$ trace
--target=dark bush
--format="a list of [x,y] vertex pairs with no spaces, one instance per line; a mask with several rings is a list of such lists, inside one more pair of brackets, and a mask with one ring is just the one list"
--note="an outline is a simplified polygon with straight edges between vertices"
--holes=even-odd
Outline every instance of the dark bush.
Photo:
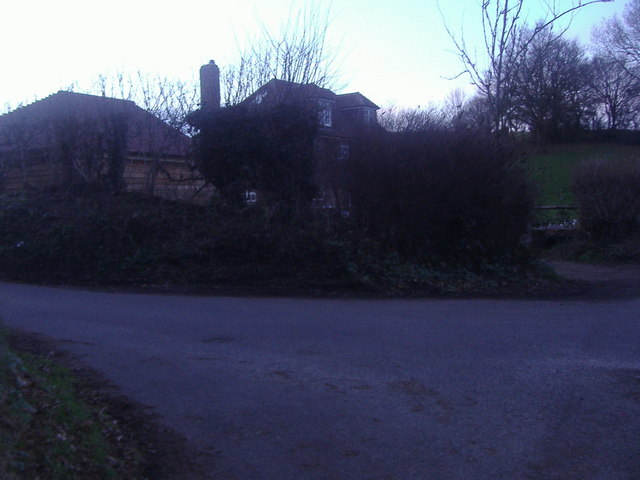
[[[173,246],[183,231],[192,225],[199,207],[168,203],[134,194],[113,195],[95,185],[85,185],[67,189],[59,188],[37,191],[24,195],[0,198],[0,267],[5,274],[18,279],[91,283],[96,282],[131,283],[157,281],[165,258],[173,253]],[[189,243],[185,242],[188,251]]]
[[309,208],[316,191],[313,181],[314,171],[314,144],[318,130],[317,113],[301,106],[282,104],[268,108],[257,110],[242,105],[211,111],[200,111],[192,116],[191,122],[200,130],[195,139],[197,161],[199,170],[218,190],[225,201],[234,206],[242,206],[246,191],[258,191],[258,202],[272,209],[282,210],[282,217],[293,216]]
[[502,259],[477,256],[474,266],[461,260],[434,256],[430,258],[402,256],[382,241],[390,237],[371,238],[349,217],[338,223],[331,222],[331,227],[311,216],[293,223],[273,222],[261,209],[201,207],[170,202],[134,194],[114,195],[96,187],[87,186],[70,189],[53,189],[22,195],[0,196],[0,276],[10,279],[60,284],[93,285],[155,285],[191,287],[201,285],[253,287],[267,287],[282,291],[307,291],[319,288],[325,291],[359,290],[391,292],[462,291],[467,288],[494,288],[501,283],[529,277],[531,264],[526,258],[505,255]]
[[582,230],[595,240],[618,240],[626,237],[637,231],[640,226],[640,159],[595,159],[586,161],[579,165],[574,173],[572,183],[572,190],[577,199],[579,206],[579,223]]
[[350,188],[355,219],[368,235],[405,255],[486,256],[508,253],[518,246],[522,236],[526,231],[533,204],[533,197],[531,184],[519,164],[511,146],[500,144],[494,138],[472,131],[431,128],[423,131],[392,133],[362,140],[352,156]]
[[308,286],[316,284],[356,285],[358,270],[353,267],[353,255],[345,243],[310,218],[293,224],[275,223],[259,209],[215,209],[164,201],[135,194],[114,195],[95,186],[86,185],[67,189],[51,189],[22,195],[0,196],[0,273],[15,280],[92,285],[159,284],[187,285],[206,284],[244,285],[261,284],[277,285],[282,284]]

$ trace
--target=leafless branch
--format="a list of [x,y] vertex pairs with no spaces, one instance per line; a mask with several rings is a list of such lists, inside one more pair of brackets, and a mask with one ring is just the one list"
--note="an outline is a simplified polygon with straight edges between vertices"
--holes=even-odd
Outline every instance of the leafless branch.
[[[459,35],[453,31],[443,13],[438,0],[438,7],[446,30],[455,48],[455,52],[463,66],[463,73],[468,74],[471,84],[478,89],[479,93],[487,98],[492,112],[494,128],[497,132],[506,127],[506,115],[509,109],[508,85],[511,80],[513,68],[526,52],[529,46],[540,32],[548,30],[561,19],[574,14],[579,10],[592,4],[608,2],[613,0],[594,0],[586,1],[580,0],[570,8],[558,9],[556,3],[548,4],[548,13],[533,29],[527,30],[526,20],[522,17],[526,0],[482,0],[480,4],[480,14],[483,36],[483,60],[479,61],[475,52],[470,52],[463,32]],[[556,37],[561,37],[568,27],[564,27]]]
[[278,79],[301,84],[313,83],[322,87],[335,88],[339,80],[337,53],[328,43],[328,31],[331,21],[330,8],[321,9],[315,4],[308,4],[296,13],[292,9],[287,19],[275,33],[259,20],[260,37],[249,40],[249,48],[239,51],[238,59],[234,64],[223,69],[222,76],[223,103],[227,105],[237,104],[271,79]]

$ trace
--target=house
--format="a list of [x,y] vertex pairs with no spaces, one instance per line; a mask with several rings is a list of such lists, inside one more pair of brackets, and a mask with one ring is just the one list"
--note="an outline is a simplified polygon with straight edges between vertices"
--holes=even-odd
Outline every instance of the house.
[[[172,199],[203,202],[210,198],[212,191],[194,168],[191,156],[191,139],[131,101],[64,91],[60,91],[43,99],[0,116],[0,193],[16,192],[24,189],[87,182],[103,182],[118,191],[137,191]],[[320,132],[316,144],[316,166],[315,181],[320,192],[314,203],[319,208],[348,208],[348,199],[343,193],[344,171],[354,140],[365,131],[378,128],[377,115],[378,106],[359,93],[338,94],[313,84],[302,84],[273,79],[248,96],[242,103],[257,108],[267,108],[280,102],[302,103],[317,110]],[[215,62],[211,61],[200,68],[201,111],[220,108],[220,72]],[[256,192],[247,192],[247,201],[256,201]]]
[[87,182],[102,182],[119,191],[137,191],[172,199],[190,200],[199,195],[205,182],[194,174],[190,158],[191,139],[154,116],[131,101],[64,91],[59,92],[0,116],[0,193],[16,192],[24,189]]
[[[278,79],[272,79],[247,97],[241,104],[251,108],[263,109],[282,103],[305,105],[317,111],[320,130],[316,144],[316,168],[315,181],[320,192],[314,203],[315,207],[348,209],[348,199],[344,193],[344,170],[355,140],[364,133],[383,128],[377,122],[377,112],[380,108],[359,92],[340,94],[313,84],[301,84]],[[219,70],[213,60],[200,68],[201,94],[201,106],[202,110],[220,108],[220,89]],[[248,191],[247,198],[255,201],[255,193]]]

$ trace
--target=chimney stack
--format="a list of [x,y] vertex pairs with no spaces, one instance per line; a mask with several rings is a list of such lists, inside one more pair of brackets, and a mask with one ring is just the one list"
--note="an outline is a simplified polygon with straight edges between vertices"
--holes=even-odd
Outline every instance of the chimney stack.
[[219,68],[212,59],[208,64],[203,65],[200,69],[201,106],[201,110],[210,110],[220,108],[220,77]]

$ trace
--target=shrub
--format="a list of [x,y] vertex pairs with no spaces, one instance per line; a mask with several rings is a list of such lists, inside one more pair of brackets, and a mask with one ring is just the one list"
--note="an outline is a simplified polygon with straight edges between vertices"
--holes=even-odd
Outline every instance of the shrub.
[[208,112],[199,112],[191,117],[191,122],[200,130],[195,139],[197,161],[200,172],[215,186],[222,197],[229,205],[243,206],[245,191],[259,191],[258,200],[272,209],[282,210],[283,216],[292,216],[308,208],[316,192],[313,181],[314,169],[314,144],[318,129],[316,112],[298,106],[283,104],[266,109],[256,110],[241,105]]
[[369,235],[406,255],[448,255],[485,256],[505,253],[518,247],[522,235],[526,232],[533,204],[533,194],[531,184],[517,161],[513,148],[500,144],[492,137],[468,130],[431,129],[414,132],[393,133],[361,142],[353,156],[350,187],[355,220]]
[[[387,240],[402,239],[398,226],[391,236],[385,236],[382,228],[375,230],[375,219],[371,219],[371,230],[378,235],[373,239],[355,223],[353,216],[328,225],[320,219],[309,216],[296,222],[275,222],[260,209],[202,207],[163,201],[134,194],[113,195],[107,191],[80,187],[72,189],[50,189],[23,195],[0,196],[0,275],[13,279],[51,283],[94,285],[205,285],[263,287],[299,291],[304,289],[387,291],[402,292],[459,290],[468,286],[486,288],[482,275],[489,274],[492,282],[518,277],[528,268],[527,259],[510,254],[500,258],[483,255],[450,257],[401,255]],[[424,253],[416,239],[416,252]],[[403,247],[414,245],[407,240]],[[519,264],[523,269],[513,270]]]
[[32,192],[26,195],[0,197],[0,267],[4,274],[16,279],[78,282],[109,281],[120,283],[162,280],[160,269],[165,258],[175,254],[176,250],[183,254],[193,247],[191,242],[181,241],[181,235],[199,215],[199,208],[151,199],[134,194],[113,195],[94,186],[79,186],[70,189],[56,188]]
[[581,163],[574,172],[572,183],[572,189],[579,205],[579,223],[583,231],[589,236],[597,240],[618,240],[628,236],[638,229],[640,225],[640,159],[592,159]]
[[350,283],[353,278],[349,255],[345,255],[341,244],[312,218],[294,223],[274,222],[259,209],[246,209],[214,211],[209,208],[163,201],[134,194],[113,195],[109,192],[87,187],[78,187],[73,189],[52,189],[32,192],[28,195],[0,196],[0,274],[12,279],[58,283],[123,285],[130,284],[208,284],[301,283]]

